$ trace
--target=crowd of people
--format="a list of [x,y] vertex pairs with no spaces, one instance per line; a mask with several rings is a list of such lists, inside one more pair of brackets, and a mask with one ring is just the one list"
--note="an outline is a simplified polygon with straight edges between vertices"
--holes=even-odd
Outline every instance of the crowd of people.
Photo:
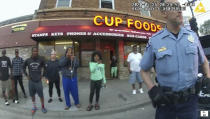
[[[197,119],[198,101],[198,97],[197,93],[200,89],[197,75],[198,73],[198,67],[201,66],[205,77],[204,83],[210,93],[210,73],[208,61],[205,55],[197,34],[190,30],[183,27],[183,17],[181,11],[168,11],[161,8],[161,12],[166,21],[166,27],[152,36],[149,40],[142,57],[141,53],[138,54],[137,45],[134,45],[132,51],[128,56],[127,60],[128,64],[128,70],[130,77],[129,81],[132,87],[132,94],[136,94],[137,92],[135,85],[136,80],[139,84],[138,93],[144,93],[142,86],[143,80],[148,89],[148,93],[153,105],[156,109],[155,119]],[[77,69],[79,66],[79,62],[74,53],[74,48],[72,47],[67,48],[64,56],[60,60],[56,59],[56,51],[51,51],[51,59],[46,62],[43,58],[38,55],[38,47],[32,47],[32,56],[24,61],[19,55],[19,51],[15,49],[15,58],[13,58],[11,62],[9,57],[6,56],[6,50],[2,50],[2,57],[0,57],[0,77],[3,96],[5,100],[5,104],[9,105],[8,97],[6,92],[9,91],[9,78],[12,78],[13,98],[13,103],[19,103],[19,100],[17,87],[18,81],[25,98],[27,98],[23,83],[23,74],[27,77],[28,81],[29,93],[32,99],[33,106],[32,107],[32,113],[36,112],[37,109],[35,99],[36,93],[40,97],[42,112],[46,114],[47,110],[45,107],[42,82],[42,78],[45,77],[49,85],[49,98],[48,102],[52,103],[52,91],[54,83],[57,90],[58,100],[62,102],[60,86],[59,70],[62,74],[62,81],[66,106],[64,110],[69,110],[71,106],[70,95],[73,97],[74,103],[77,108],[81,107],[79,100],[78,89]],[[90,78],[90,87],[89,104],[86,110],[90,111],[94,108],[98,111],[100,108],[99,102],[100,96],[100,90],[102,86],[106,86],[105,65],[101,62],[103,61],[101,53],[98,51],[94,51],[89,62]],[[117,65],[118,61],[116,57],[113,56],[110,63],[111,67],[111,78],[117,78],[117,71],[118,73]],[[161,0],[161,3],[179,4],[178,0]],[[154,77],[156,80],[156,84],[151,78],[151,73],[155,72],[158,74]],[[93,105],[93,96],[96,95],[95,105]]]
[[[53,86],[55,85],[57,92],[58,100],[63,103],[63,99],[61,97],[60,81],[61,81],[59,73],[61,72],[62,76],[62,80],[65,102],[66,107],[63,109],[69,110],[71,106],[70,95],[73,97],[74,103],[77,108],[81,107],[79,100],[78,89],[77,69],[79,66],[79,62],[74,53],[74,48],[72,47],[67,48],[64,56],[59,59],[56,58],[56,51],[53,49],[50,55],[50,60],[46,61],[45,62],[44,57],[39,56],[37,47],[33,47],[31,52],[32,52],[31,56],[25,60],[19,56],[19,50],[15,48],[15,56],[11,62],[9,57],[6,56],[6,50],[2,50],[2,57],[0,57],[0,76],[2,91],[3,96],[5,100],[5,105],[10,105],[8,98],[8,93],[10,90],[10,80],[11,78],[12,91],[12,95],[13,102],[17,104],[19,103],[18,88],[18,82],[22,90],[25,99],[27,96],[23,83],[23,76],[27,77],[28,81],[28,86],[29,94],[31,98],[32,102],[32,113],[35,113],[37,109],[35,96],[36,94],[39,96],[41,104],[41,109],[44,114],[48,111],[45,106],[42,80],[45,80],[49,86],[49,98],[48,103],[51,103],[53,100],[52,95],[53,97]],[[100,95],[100,91],[102,86],[106,87],[105,66],[102,62],[102,54],[98,51],[94,51],[91,56],[91,61],[89,62],[90,78],[90,87],[89,104],[86,110],[91,111],[93,107],[97,110],[101,109],[99,103]],[[129,55],[128,62],[131,66],[129,65],[130,78],[130,82],[135,89],[135,83],[136,79],[140,85],[140,90],[139,88],[140,93],[144,93],[141,85],[142,81],[140,75],[140,68],[135,67],[140,65],[141,54],[137,52],[135,45],[133,48],[133,52]],[[113,56],[110,63],[111,67],[111,74],[112,78],[117,78],[117,60],[115,56]],[[95,105],[92,104],[94,95],[96,99],[95,101]],[[140,56],[136,59],[135,55]],[[133,90],[133,94],[137,94]]]

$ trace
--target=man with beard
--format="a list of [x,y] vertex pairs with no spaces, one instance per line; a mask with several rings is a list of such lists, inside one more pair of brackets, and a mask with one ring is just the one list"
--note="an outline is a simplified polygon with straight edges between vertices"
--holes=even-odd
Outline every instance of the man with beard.
[[[206,56],[205,56],[198,37],[196,33],[183,27],[183,19],[181,10],[177,11],[174,10],[168,11],[161,9],[163,15],[166,20],[166,28],[158,32],[149,39],[143,58],[141,62],[141,71],[142,77],[149,90],[149,97],[151,98],[153,105],[156,109],[156,119],[197,119],[197,110],[198,106],[197,102],[198,98],[196,93],[197,88],[196,85],[198,70],[198,66],[202,65],[207,81],[210,81],[210,76],[208,62]],[[150,70],[154,65],[157,76],[158,86],[155,85],[151,79],[150,74]],[[173,5],[181,8],[177,0],[161,0],[161,2]]]

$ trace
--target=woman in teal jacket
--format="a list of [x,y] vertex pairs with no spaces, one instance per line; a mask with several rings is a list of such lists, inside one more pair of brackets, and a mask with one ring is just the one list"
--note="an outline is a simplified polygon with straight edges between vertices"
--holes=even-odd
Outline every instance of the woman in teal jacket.
[[89,104],[87,108],[87,111],[91,111],[93,107],[92,103],[94,94],[96,91],[96,98],[95,109],[98,110],[100,109],[99,103],[100,91],[102,84],[102,83],[106,84],[105,71],[105,65],[100,61],[102,61],[102,57],[100,53],[101,52],[96,51],[92,54],[91,58],[91,62],[89,63],[90,73],[90,78],[91,80],[90,85],[90,89]]

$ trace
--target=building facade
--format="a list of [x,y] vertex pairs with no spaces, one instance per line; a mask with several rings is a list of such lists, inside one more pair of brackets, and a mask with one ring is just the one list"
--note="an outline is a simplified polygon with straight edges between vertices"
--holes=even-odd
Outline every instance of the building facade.
[[142,0],[41,0],[40,7],[34,14],[33,19],[21,22],[4,25],[0,27],[1,43],[0,48],[14,49],[18,47],[23,48],[23,52],[28,51],[24,55],[29,54],[23,57],[31,56],[30,55],[29,47],[37,45],[39,48],[39,54],[49,60],[50,53],[54,48],[57,52],[57,57],[59,58],[64,55],[65,49],[70,46],[74,46],[75,55],[77,56],[80,62],[80,66],[78,70],[79,79],[89,79],[89,73],[88,62],[90,61],[90,57],[93,51],[97,50],[101,52],[103,56],[103,62],[106,67],[106,77],[110,79],[110,61],[112,56],[116,56],[118,60],[118,79],[128,79],[128,74],[126,58],[131,51],[134,44],[138,45],[139,52],[143,53],[147,42],[150,37],[164,26],[164,21],[161,20],[161,16],[159,11],[155,10],[148,11],[144,9],[134,10],[134,5],[136,8],[146,6],[154,1],[150,0],[146,2]]

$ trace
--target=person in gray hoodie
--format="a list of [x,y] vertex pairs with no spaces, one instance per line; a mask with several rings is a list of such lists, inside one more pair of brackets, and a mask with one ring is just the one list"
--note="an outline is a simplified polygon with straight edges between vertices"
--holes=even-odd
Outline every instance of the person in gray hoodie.
[[65,110],[69,110],[71,106],[70,98],[69,94],[71,94],[74,100],[74,102],[77,108],[80,108],[79,99],[78,91],[77,76],[77,69],[79,65],[79,63],[77,59],[74,55],[74,51],[73,47],[69,47],[66,49],[65,56],[60,59],[59,64],[61,68],[62,75],[62,79],[63,85],[64,93],[66,104]]

